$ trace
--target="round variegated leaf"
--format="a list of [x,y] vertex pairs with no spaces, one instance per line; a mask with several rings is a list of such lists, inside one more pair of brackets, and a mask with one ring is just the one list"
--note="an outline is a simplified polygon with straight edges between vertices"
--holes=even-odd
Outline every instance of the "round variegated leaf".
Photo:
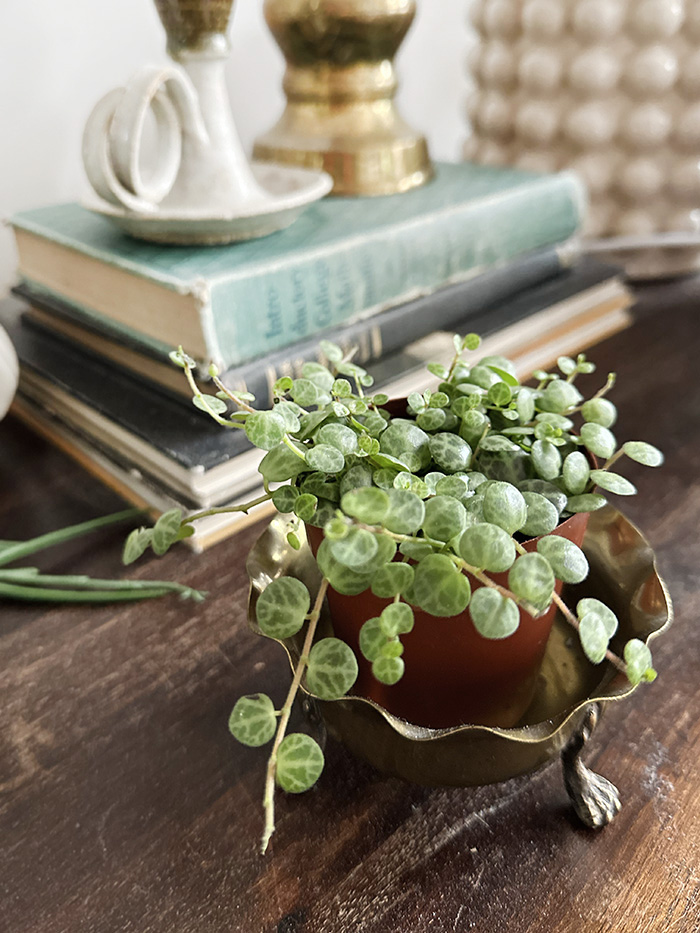
[[469,603],[471,588],[465,575],[461,573],[450,558],[441,554],[431,554],[421,560],[416,568],[413,591],[417,603],[425,612],[438,617],[449,617],[457,615],[464,611]]
[[329,700],[337,699],[345,695],[354,684],[358,673],[358,664],[352,649],[343,641],[337,638],[329,637],[321,640],[315,644],[310,651],[306,679],[307,688],[314,694],[322,699]]
[[261,630],[265,635],[277,639],[284,639],[292,636],[300,630],[310,609],[311,599],[308,589],[301,581],[291,577],[281,577],[271,582],[259,596],[256,606],[256,619]]
[[516,553],[514,542],[508,533],[498,526],[483,522],[475,524],[465,530],[459,541],[459,554],[471,567],[495,573],[508,571],[515,561]]
[[277,719],[274,705],[269,697],[264,694],[255,694],[241,697],[236,703],[230,716],[228,724],[231,734],[244,745],[258,747],[265,744],[273,738],[277,727]]
[[315,784],[323,770],[324,762],[323,752],[317,742],[309,736],[301,733],[291,733],[284,738],[278,749],[275,775],[277,783],[283,790],[292,793],[300,793],[306,791]]
[[491,639],[500,639],[508,637],[515,632],[519,625],[520,617],[519,609],[512,599],[504,596],[490,587],[484,586],[475,590],[472,596],[469,611],[475,628],[483,637]]
[[545,557],[551,566],[557,578],[566,583],[578,583],[585,579],[588,573],[588,562],[582,550],[574,543],[559,535],[550,534],[539,541],[537,545],[538,552]]
[[410,632],[413,628],[414,622],[414,616],[413,611],[409,605],[400,602],[398,603],[392,603],[383,610],[380,616],[380,626],[385,635],[390,638]]

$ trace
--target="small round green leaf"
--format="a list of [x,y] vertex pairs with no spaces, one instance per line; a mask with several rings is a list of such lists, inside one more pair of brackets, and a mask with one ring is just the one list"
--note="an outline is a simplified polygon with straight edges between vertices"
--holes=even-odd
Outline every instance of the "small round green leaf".
[[516,552],[514,543],[509,534],[497,525],[486,523],[477,523],[464,531],[459,543],[459,552],[461,557],[473,567],[495,573],[504,572],[510,569],[515,560]]
[[510,590],[515,594],[538,608],[544,608],[550,603],[555,583],[554,571],[546,558],[538,553],[529,553],[521,556],[516,560],[509,573],[508,584]]
[[582,425],[580,433],[581,439],[588,450],[596,456],[605,459],[612,457],[617,447],[617,442],[613,434],[606,428],[593,422]]
[[286,429],[285,421],[282,415],[278,414],[274,411],[260,411],[248,415],[245,422],[245,432],[248,438],[253,445],[263,450],[270,451],[283,441]]
[[520,617],[519,609],[512,599],[503,596],[494,589],[487,586],[482,586],[473,592],[469,610],[475,628],[483,637],[491,639],[500,639],[508,637],[515,632],[519,625]]
[[425,505],[418,495],[406,490],[391,489],[387,491],[389,502],[389,508],[382,520],[383,524],[389,531],[399,534],[413,534],[421,528],[425,515]]
[[566,583],[578,583],[585,579],[589,570],[588,562],[582,550],[574,543],[559,535],[550,534],[538,541],[537,546],[538,553],[544,556],[551,566],[557,578]]
[[627,496],[636,494],[637,490],[633,484],[621,475],[609,471],[601,470],[592,470],[590,476],[591,480],[599,487],[607,492],[619,495]]
[[375,679],[384,684],[388,685],[392,685],[398,682],[403,675],[405,666],[402,658],[398,657],[391,658],[385,657],[381,657],[372,663],[372,672]]
[[616,633],[618,626],[618,620],[616,614],[603,603],[597,599],[593,598],[584,598],[577,603],[577,614],[580,620],[584,615],[593,614],[598,616],[602,621],[609,640]]
[[429,451],[438,467],[446,473],[451,474],[465,471],[469,468],[472,452],[470,445],[463,439],[457,435],[445,432],[441,432],[431,437],[429,443]]
[[301,793],[313,786],[319,778],[324,766],[324,758],[322,750],[316,741],[309,736],[301,733],[293,733],[286,736],[280,744],[277,755],[276,772],[276,782],[284,790],[291,793]]
[[314,440],[317,445],[327,445],[337,449],[342,454],[345,456],[352,454],[357,450],[358,444],[357,434],[350,428],[344,425],[335,423],[322,425],[316,434]]
[[540,409],[547,412],[560,413],[564,412],[571,408],[575,407],[581,400],[582,396],[573,384],[560,379],[555,379],[550,381],[539,398],[538,403]]
[[151,542],[153,550],[157,555],[163,555],[179,538],[182,516],[182,511],[178,508],[167,511],[162,514],[157,521],[153,529],[152,542]]
[[313,470],[317,470],[326,473],[339,473],[345,467],[345,459],[342,453],[337,449],[327,444],[318,444],[307,451],[306,456],[307,463]]
[[229,718],[228,726],[231,733],[238,741],[247,746],[256,747],[262,746],[272,739],[276,731],[277,723],[274,704],[266,694],[252,694],[240,698],[236,703]]
[[412,586],[414,578],[414,570],[412,566],[406,563],[388,563],[381,567],[374,577],[372,583],[372,593],[379,598],[393,598]]
[[634,686],[644,680],[649,681],[655,680],[656,674],[652,666],[652,658],[650,650],[645,643],[638,639],[632,639],[625,645],[624,652],[624,657],[627,667],[627,676],[629,680]]
[[566,510],[573,513],[588,512],[596,511],[607,504],[606,500],[603,496],[593,493],[569,497],[567,500]]
[[227,405],[225,401],[213,395],[205,394],[192,397],[192,401],[195,407],[209,414],[220,415],[227,411]]
[[125,542],[122,557],[122,562],[126,565],[133,563],[143,554],[150,544],[153,536],[153,529],[141,527],[131,531]]
[[590,466],[587,457],[580,451],[574,451],[565,458],[562,469],[562,476],[565,488],[570,495],[579,495],[583,493],[588,484],[590,476]]
[[358,674],[358,664],[352,649],[343,641],[337,638],[329,637],[316,642],[310,651],[306,679],[308,690],[321,699],[330,700],[337,699],[345,695],[354,684]]
[[508,534],[512,534],[519,530],[527,521],[527,505],[522,495],[514,485],[504,482],[494,482],[485,490],[483,500],[483,512],[485,520],[504,529]]
[[355,527],[350,529],[348,533],[331,541],[330,545],[333,556],[343,566],[353,569],[357,569],[373,560],[378,551],[378,540],[376,535],[365,529]]
[[467,524],[466,510],[459,500],[448,495],[438,495],[428,500],[425,504],[425,516],[422,527],[425,535],[433,539],[446,542],[461,533]]
[[386,491],[372,486],[364,486],[345,493],[341,499],[341,509],[347,515],[367,524],[375,525],[382,523],[389,509],[390,499]]
[[579,629],[579,638],[584,651],[589,660],[594,664],[602,663],[608,648],[609,638],[604,623],[597,613],[587,613],[580,618]]
[[532,462],[539,476],[543,479],[549,481],[553,480],[559,477],[562,465],[561,456],[557,447],[550,440],[536,440],[532,447],[531,456]]
[[301,378],[295,380],[290,391],[293,399],[296,403],[304,408],[308,408],[317,404],[321,392],[320,388],[310,379]]
[[658,467],[663,463],[664,457],[661,451],[652,445],[645,442],[637,441],[628,441],[623,446],[624,453],[631,459],[644,465],[652,467]]
[[383,610],[380,616],[380,626],[383,632],[387,637],[392,638],[400,634],[405,634],[409,632],[413,629],[414,621],[414,613],[410,606],[405,603],[392,603]]
[[567,494],[553,484],[544,480],[538,479],[532,479],[523,481],[518,484],[518,488],[523,494],[527,491],[541,494],[551,502],[560,514],[566,509],[567,503]]
[[267,483],[282,482],[294,478],[302,472],[308,469],[303,452],[298,457],[287,445],[282,443],[267,453],[263,458],[259,467],[259,471]]
[[412,472],[416,472],[427,467],[430,460],[429,436],[412,421],[405,419],[394,419],[380,436],[380,448],[383,453],[400,461]]
[[429,554],[416,566],[413,593],[418,605],[429,614],[439,617],[451,617],[462,613],[469,603],[471,589],[467,577],[458,569],[450,558],[441,554]]
[[302,521],[309,522],[314,518],[318,503],[318,498],[314,495],[310,493],[303,493],[294,500],[293,507],[293,511]]
[[522,493],[527,505],[527,520],[520,530],[523,535],[530,537],[536,537],[548,534],[556,528],[559,522],[559,513],[553,504],[544,496],[540,494],[526,491]]
[[289,485],[284,485],[275,490],[272,495],[272,501],[278,511],[282,513],[288,513],[293,511],[295,501],[300,495],[298,488]]
[[303,582],[291,577],[281,577],[271,582],[259,596],[256,606],[256,619],[261,630],[265,635],[277,639],[284,639],[292,636],[300,630],[309,611],[311,600],[309,592]]
[[442,427],[446,420],[446,414],[444,410],[440,408],[429,408],[418,414],[416,421],[417,425],[424,431],[435,431]]
[[381,626],[379,617],[375,617],[366,621],[360,629],[359,642],[360,651],[368,661],[373,661],[382,657],[382,648],[386,643],[387,637]]
[[592,399],[584,403],[581,409],[581,415],[586,422],[591,422],[596,423],[606,428],[611,428],[615,423],[617,416],[617,411],[615,405],[606,399],[599,398],[597,399]]

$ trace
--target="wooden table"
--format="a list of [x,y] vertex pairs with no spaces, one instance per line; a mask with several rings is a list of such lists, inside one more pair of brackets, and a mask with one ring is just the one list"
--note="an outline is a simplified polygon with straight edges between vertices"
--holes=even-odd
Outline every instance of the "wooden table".
[[[227,715],[240,694],[265,689],[280,703],[290,678],[280,648],[249,633],[244,620],[247,590],[243,559],[260,525],[197,558],[183,548],[130,569],[136,576],[178,579],[211,594],[201,607],[172,598],[154,603],[86,609],[4,605],[0,611],[2,727],[0,738],[0,930],[4,933],[118,933],[467,933],[559,933],[690,933],[700,930],[700,491],[700,285],[694,281],[644,290],[639,324],[596,348],[600,372],[618,370],[619,434],[658,443],[668,456],[662,473],[631,465],[626,472],[641,492],[624,506],[654,545],[676,605],[676,624],[657,646],[658,682],[610,709],[590,746],[587,763],[618,784],[625,806],[615,822],[600,834],[583,829],[572,819],[557,763],[530,777],[479,789],[425,789],[381,776],[330,740],[325,772],[316,790],[299,797],[278,796],[278,828],[266,858],[258,856],[265,752],[239,746],[227,733]],[[117,498],[11,418],[0,425],[0,538],[24,537],[120,508]],[[43,568],[121,575],[119,552],[124,532],[120,529],[43,556]]]

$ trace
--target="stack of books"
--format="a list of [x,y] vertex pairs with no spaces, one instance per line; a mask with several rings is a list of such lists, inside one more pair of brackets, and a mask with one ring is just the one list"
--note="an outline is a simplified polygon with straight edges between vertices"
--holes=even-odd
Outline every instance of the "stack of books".
[[[15,413],[132,501],[156,513],[178,506],[191,513],[257,496],[259,452],[250,448],[242,432],[227,432],[192,406],[183,373],[169,362],[167,353],[179,345],[201,362],[205,379],[209,361],[216,362],[226,386],[254,392],[259,407],[268,407],[273,382],[281,375],[298,375],[304,362],[319,358],[320,338],[358,349],[355,359],[368,367],[386,393],[399,397],[426,385],[425,362],[448,360],[452,353],[451,333],[475,331],[485,337],[483,353],[504,353],[515,360],[523,376],[563,354],[575,353],[627,325],[631,300],[616,268],[589,260],[579,262],[575,241],[581,222],[582,196],[576,179],[566,174],[547,176],[464,164],[440,166],[432,184],[400,196],[366,199],[328,199],[311,209],[289,229],[264,239],[223,247],[173,247],[141,242],[121,234],[106,221],[71,203],[25,212],[12,218],[19,254],[17,297],[2,302],[1,318],[17,348],[21,373]],[[202,519],[189,543],[200,550],[259,516],[231,513]]]

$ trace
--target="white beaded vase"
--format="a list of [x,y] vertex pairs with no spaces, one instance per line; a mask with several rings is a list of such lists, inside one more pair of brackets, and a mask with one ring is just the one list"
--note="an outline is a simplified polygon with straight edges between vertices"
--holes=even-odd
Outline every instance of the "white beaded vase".
[[589,238],[626,238],[628,244],[660,243],[659,234],[675,233],[676,246],[619,250],[616,255],[631,276],[639,278],[683,273],[700,267],[700,0],[471,0],[470,17],[479,39],[470,54],[469,69],[475,88],[466,108],[473,135],[465,143],[465,157],[489,165],[514,165],[539,172],[573,168],[585,181],[591,197],[585,232]]

